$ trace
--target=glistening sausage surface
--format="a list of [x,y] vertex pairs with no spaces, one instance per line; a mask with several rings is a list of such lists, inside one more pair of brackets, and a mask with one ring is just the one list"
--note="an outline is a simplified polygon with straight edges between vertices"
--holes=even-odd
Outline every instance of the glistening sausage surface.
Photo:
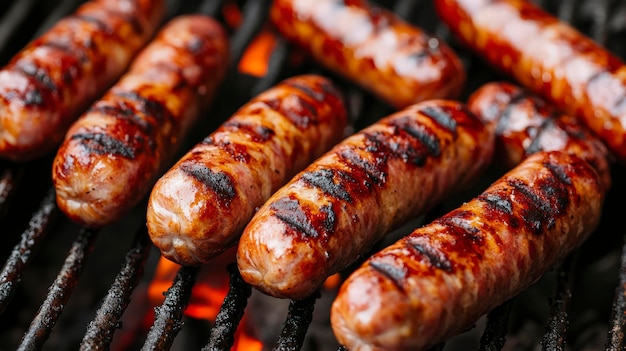
[[157,182],[150,196],[147,214],[148,228],[151,239],[166,258],[183,265],[198,265],[206,262],[219,253],[235,244],[244,227],[259,206],[276,190],[295,174],[343,138],[347,122],[347,112],[340,92],[329,79],[315,75],[304,75],[290,78],[257,96],[241,108],[220,127],[191,150]]
[[435,0],[435,6],[438,13],[460,40],[495,67],[513,77],[527,88],[554,103],[561,110],[580,119],[608,145],[619,161],[626,162],[626,66],[619,58],[572,27],[534,5],[531,1],[517,0]]
[[507,169],[518,164],[529,155],[541,151],[561,150],[574,154],[588,162],[599,172],[606,190],[610,188],[611,182],[610,163],[614,158],[602,141],[575,118],[559,112],[549,103],[527,90],[512,84],[504,82],[490,82],[477,89],[468,99],[468,108],[490,128],[495,129],[496,141],[497,159],[503,162]]
[[436,98],[457,98],[465,82],[465,73],[461,63],[452,49],[441,40],[402,20],[390,11],[371,5],[366,0],[274,0],[270,13],[272,21],[277,29],[287,38],[308,53],[318,62],[337,73],[354,81],[394,107],[399,109],[424,100]]
[[338,340],[352,351],[379,350],[419,350],[428,348],[468,328],[480,317],[529,286],[574,249],[596,228],[600,218],[604,195],[601,181],[594,169],[581,159],[560,151],[534,153],[474,199],[414,232],[371,257],[344,282],[331,309],[332,328]]
[[237,261],[243,279],[265,293],[278,297],[300,299],[312,294],[328,276],[344,268],[366,252],[385,234],[432,207],[454,191],[465,186],[490,163],[493,147],[493,134],[461,103],[449,100],[432,100],[414,105],[391,115],[347,138],[309,166],[273,195],[258,211],[245,229],[239,243]]
[[129,70],[102,98],[96,102],[71,126],[54,160],[52,176],[60,209],[70,218],[86,227],[101,227],[118,219],[134,206],[146,195],[159,173],[164,170],[190,126],[207,107],[226,72],[228,51],[227,35],[219,23],[211,18],[199,15],[187,15],[175,18],[168,23],[151,43],[137,56]]
[[165,4],[163,0],[93,0],[79,7],[75,13],[63,19],[44,34],[30,43],[0,70],[0,157],[16,161],[30,160],[48,153],[61,142],[67,129],[76,118],[125,71],[134,56],[154,34],[163,17]]

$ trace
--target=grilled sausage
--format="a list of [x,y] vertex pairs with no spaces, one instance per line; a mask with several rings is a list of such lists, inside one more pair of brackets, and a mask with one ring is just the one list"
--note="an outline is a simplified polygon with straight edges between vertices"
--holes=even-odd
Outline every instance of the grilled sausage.
[[26,161],[46,154],[60,143],[69,125],[126,70],[132,58],[152,36],[162,19],[165,5],[163,0],[93,0],[81,6],[74,14],[64,18],[43,35],[30,43],[0,70],[0,157],[16,161]]
[[575,118],[559,112],[549,103],[527,90],[512,84],[504,82],[492,82],[484,85],[475,91],[468,99],[468,108],[487,125],[495,131],[498,157],[508,169],[518,164],[529,155],[541,151],[563,150],[576,155],[588,162],[598,171],[607,190],[611,184],[610,163],[613,158],[607,148],[597,136],[592,133]]
[[448,100],[429,100],[412,106],[393,114],[347,138],[309,166],[273,195],[258,211],[243,232],[237,252],[238,265],[243,279],[265,293],[282,298],[301,299],[315,292],[327,277],[346,267],[364,254],[384,235],[410,218],[429,209],[453,191],[466,185],[489,164],[493,150],[493,135],[459,102]]
[[435,5],[438,13],[458,38],[496,68],[512,76],[524,86],[555,104],[560,109],[582,121],[605,142],[620,161],[626,162],[626,65],[617,57],[572,27],[537,7],[529,1],[519,0],[478,0],[474,1],[436,0]]
[[465,82],[465,74],[461,63],[454,52],[441,40],[403,21],[392,13],[380,7],[372,6],[365,0],[319,0],[315,1],[293,0],[274,0],[269,14],[274,25],[282,35],[312,56],[316,61],[335,72],[356,82],[395,108],[399,109],[424,100],[436,98],[457,98]]
[[150,196],[147,213],[147,221],[150,237],[166,258],[183,265],[200,265],[236,243],[244,227],[259,206],[277,189],[295,174],[341,139],[347,126],[347,113],[341,93],[329,79],[315,75],[303,75],[290,78],[256,97],[240,109],[218,129],[194,147],[156,183]]
[[434,345],[468,328],[481,316],[534,283],[545,272],[580,244],[595,228],[599,221],[604,197],[604,190],[597,172],[584,160],[562,151],[534,153],[495,183],[479,196],[373,255],[343,283],[331,309],[332,328],[339,341],[353,351],[376,350],[420,350]]
[[205,110],[226,71],[228,51],[227,35],[219,23],[209,17],[188,15],[178,17],[170,21],[150,44],[137,56],[129,70],[102,98],[96,102],[71,126],[53,162],[53,180],[60,209],[70,218],[86,227],[101,227],[117,220],[141,200],[147,193],[159,174],[171,160],[181,140],[198,115]]

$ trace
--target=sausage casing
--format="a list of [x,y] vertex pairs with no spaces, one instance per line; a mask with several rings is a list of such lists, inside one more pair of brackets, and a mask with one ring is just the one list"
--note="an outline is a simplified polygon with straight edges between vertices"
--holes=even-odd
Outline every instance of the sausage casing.
[[468,99],[468,108],[489,127],[495,130],[497,159],[501,160],[507,168],[517,165],[525,158],[531,154],[541,151],[563,150],[576,155],[588,162],[598,171],[606,189],[610,188],[611,183],[610,164],[613,158],[611,153],[598,137],[575,118],[557,111],[551,104],[527,90],[510,83],[502,82],[490,82],[477,89]]
[[430,100],[409,107],[391,115],[347,138],[309,166],[273,195],[258,211],[245,229],[239,243],[237,261],[243,279],[265,293],[282,298],[300,299],[314,293],[327,277],[354,262],[386,234],[409,219],[429,209],[454,191],[467,185],[490,161],[493,150],[493,135],[483,125],[462,103],[449,100]]
[[497,181],[479,196],[373,255],[343,283],[331,309],[332,328],[339,341],[353,351],[378,350],[421,350],[437,344],[471,326],[478,318],[531,285],[545,272],[580,244],[596,227],[599,221],[604,197],[603,187],[596,171],[584,160],[561,151],[535,153]]
[[464,68],[454,52],[441,40],[403,21],[390,11],[371,5],[366,0],[320,0],[316,1],[300,0],[274,0],[270,13],[273,24],[286,38],[310,54],[316,61],[335,72],[356,82],[389,104],[398,109],[424,100],[436,98],[457,98],[465,82]]
[[164,16],[165,5],[163,0],[93,0],[79,7],[75,13],[64,18],[40,37],[31,42],[0,70],[0,157],[16,161],[24,161],[41,156],[49,152],[60,143],[67,129],[76,118],[126,70],[133,57],[153,35]]
[[150,196],[147,213],[147,221],[150,237],[166,258],[183,265],[200,265],[236,243],[243,228],[258,207],[277,189],[295,174],[339,141],[344,135],[347,124],[347,113],[341,93],[329,79],[315,75],[303,75],[290,78],[257,96],[241,108],[214,132],[194,147],[158,180]]
[[228,51],[228,39],[224,30],[218,22],[208,17],[199,15],[186,15],[174,18],[161,29],[155,39],[138,55],[127,72],[102,98],[97,101],[71,126],[53,162],[53,180],[60,209],[73,220],[87,227],[101,227],[117,220],[141,200],[147,193],[158,175],[171,159],[179,143],[195,120],[207,107],[226,72]]
[[626,66],[619,58],[572,27],[527,1],[521,0],[435,0],[435,6],[441,18],[458,38],[496,68],[512,76],[525,87],[550,101],[563,111],[580,119],[594,132],[599,135],[620,161],[626,162]]

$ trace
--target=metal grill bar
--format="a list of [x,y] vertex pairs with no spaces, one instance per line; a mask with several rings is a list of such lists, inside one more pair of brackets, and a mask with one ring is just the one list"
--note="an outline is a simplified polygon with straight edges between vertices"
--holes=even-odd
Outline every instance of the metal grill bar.
[[47,339],[52,329],[56,323],[73,290],[84,267],[87,259],[93,248],[94,241],[97,235],[96,231],[83,229],[76,240],[73,244],[61,270],[53,284],[50,288],[47,297],[33,320],[18,349],[20,351],[38,350]]
[[248,300],[251,295],[252,290],[250,285],[244,282],[235,264],[227,266],[230,273],[230,286],[227,294],[216,317],[215,322],[210,334],[209,343],[201,350],[206,351],[213,351],[230,350],[234,342],[234,337],[237,328],[243,316]]
[[569,322],[567,309],[569,305],[572,295],[572,288],[575,263],[577,255],[574,254],[567,258],[565,262],[557,268],[557,287],[555,297],[552,303],[550,314],[546,326],[546,331],[541,342],[542,350],[553,350],[560,351],[564,350],[568,326]]
[[148,236],[146,227],[143,227],[136,235],[134,244],[130,251],[126,255],[125,262],[103,301],[94,319],[89,324],[86,333],[80,346],[80,350],[87,351],[101,349],[108,349],[113,337],[114,332],[119,328],[119,320],[130,302],[132,293],[138,284],[143,273],[145,264],[151,247],[151,243]]
[[487,316],[487,324],[480,341],[480,346],[479,350],[484,351],[490,351],[501,350],[505,343],[509,319],[514,299],[510,299],[491,311]]
[[296,351],[301,349],[309,326],[313,317],[313,312],[316,300],[320,297],[320,293],[315,293],[307,298],[299,301],[291,301],[289,307],[287,319],[276,346],[272,351]]
[[166,350],[170,348],[174,339],[183,326],[182,322],[183,312],[187,305],[188,300],[198,272],[198,267],[181,267],[175,279],[173,285],[165,292],[165,300],[162,305],[155,308],[155,320],[149,332],[142,350]]
[[615,293],[615,297],[613,302],[609,326],[608,337],[606,344],[606,351],[620,351],[626,349],[626,342],[625,338],[626,328],[626,235],[624,238],[624,245],[622,249],[621,262],[619,273],[619,281]]
[[26,231],[22,234],[20,242],[14,247],[9,258],[6,262],[0,275],[0,314],[3,313],[21,280],[22,274],[41,245],[50,225],[58,215],[58,209],[56,205],[54,190],[51,189],[40,205],[39,209],[32,218]]

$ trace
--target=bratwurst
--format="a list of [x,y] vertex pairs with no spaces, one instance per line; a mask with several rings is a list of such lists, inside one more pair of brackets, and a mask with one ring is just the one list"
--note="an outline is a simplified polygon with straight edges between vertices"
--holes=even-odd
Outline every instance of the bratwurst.
[[405,237],[372,256],[343,283],[331,309],[332,328],[339,342],[352,351],[422,350],[435,345],[469,327],[484,314],[528,287],[583,242],[596,227],[600,219],[605,192],[600,178],[595,170],[584,160],[562,151],[534,153],[474,199]]
[[227,35],[219,23],[213,19],[202,15],[187,15],[174,18],[163,27],[155,39],[137,56],[129,70],[102,98],[96,102],[71,126],[54,160],[52,177],[56,191],[58,206],[69,218],[86,227],[101,227],[115,221],[125,214],[147,194],[157,177],[169,163],[189,128],[201,113],[205,112],[225,74],[227,66],[228,48]]
[[238,246],[237,261],[243,279],[265,293],[281,298],[302,299],[315,292],[328,276],[345,268],[364,254],[388,232],[433,207],[454,191],[465,187],[489,164],[493,150],[493,135],[462,103],[450,100],[430,100],[409,107],[391,115],[347,138],[309,166],[273,195],[257,212],[245,229]]
[[315,61],[344,77],[359,84],[395,108],[400,109],[421,101],[437,98],[458,98],[465,82],[465,73],[461,62],[451,48],[441,40],[404,21],[391,12],[381,7],[370,5],[366,0],[274,0],[269,14],[274,25],[283,36],[313,57]]
[[508,169],[518,164],[529,155],[541,151],[562,150],[576,155],[591,164],[598,171],[606,190],[611,187],[611,175],[610,168],[614,158],[602,141],[577,119],[566,114],[561,113],[545,100],[525,89],[507,82],[489,82],[478,89],[468,98],[468,108],[491,129],[495,130],[496,148],[496,159],[502,161],[504,168]]
[[493,66],[511,76],[527,88],[553,103],[561,110],[578,118],[603,140],[621,162],[626,162],[626,65],[615,55],[569,25],[539,8],[530,1],[520,0],[435,0],[434,4],[441,19],[446,23],[457,38]]
[[164,0],[92,0],[79,7],[74,14],[65,17],[40,37],[34,40],[12,58],[10,62],[0,70],[0,157],[16,161],[30,160],[48,153],[58,146],[71,123],[126,70],[135,54],[148,42],[160,24],[165,12]]
[[155,185],[150,196],[147,212],[147,224],[151,239],[166,258],[183,265],[201,265],[236,243],[244,227],[256,210],[275,191],[295,174],[338,142],[344,135],[348,121],[342,95],[333,82],[324,77],[316,75],[304,75],[289,78],[257,96],[241,108],[214,132],[184,155]]

